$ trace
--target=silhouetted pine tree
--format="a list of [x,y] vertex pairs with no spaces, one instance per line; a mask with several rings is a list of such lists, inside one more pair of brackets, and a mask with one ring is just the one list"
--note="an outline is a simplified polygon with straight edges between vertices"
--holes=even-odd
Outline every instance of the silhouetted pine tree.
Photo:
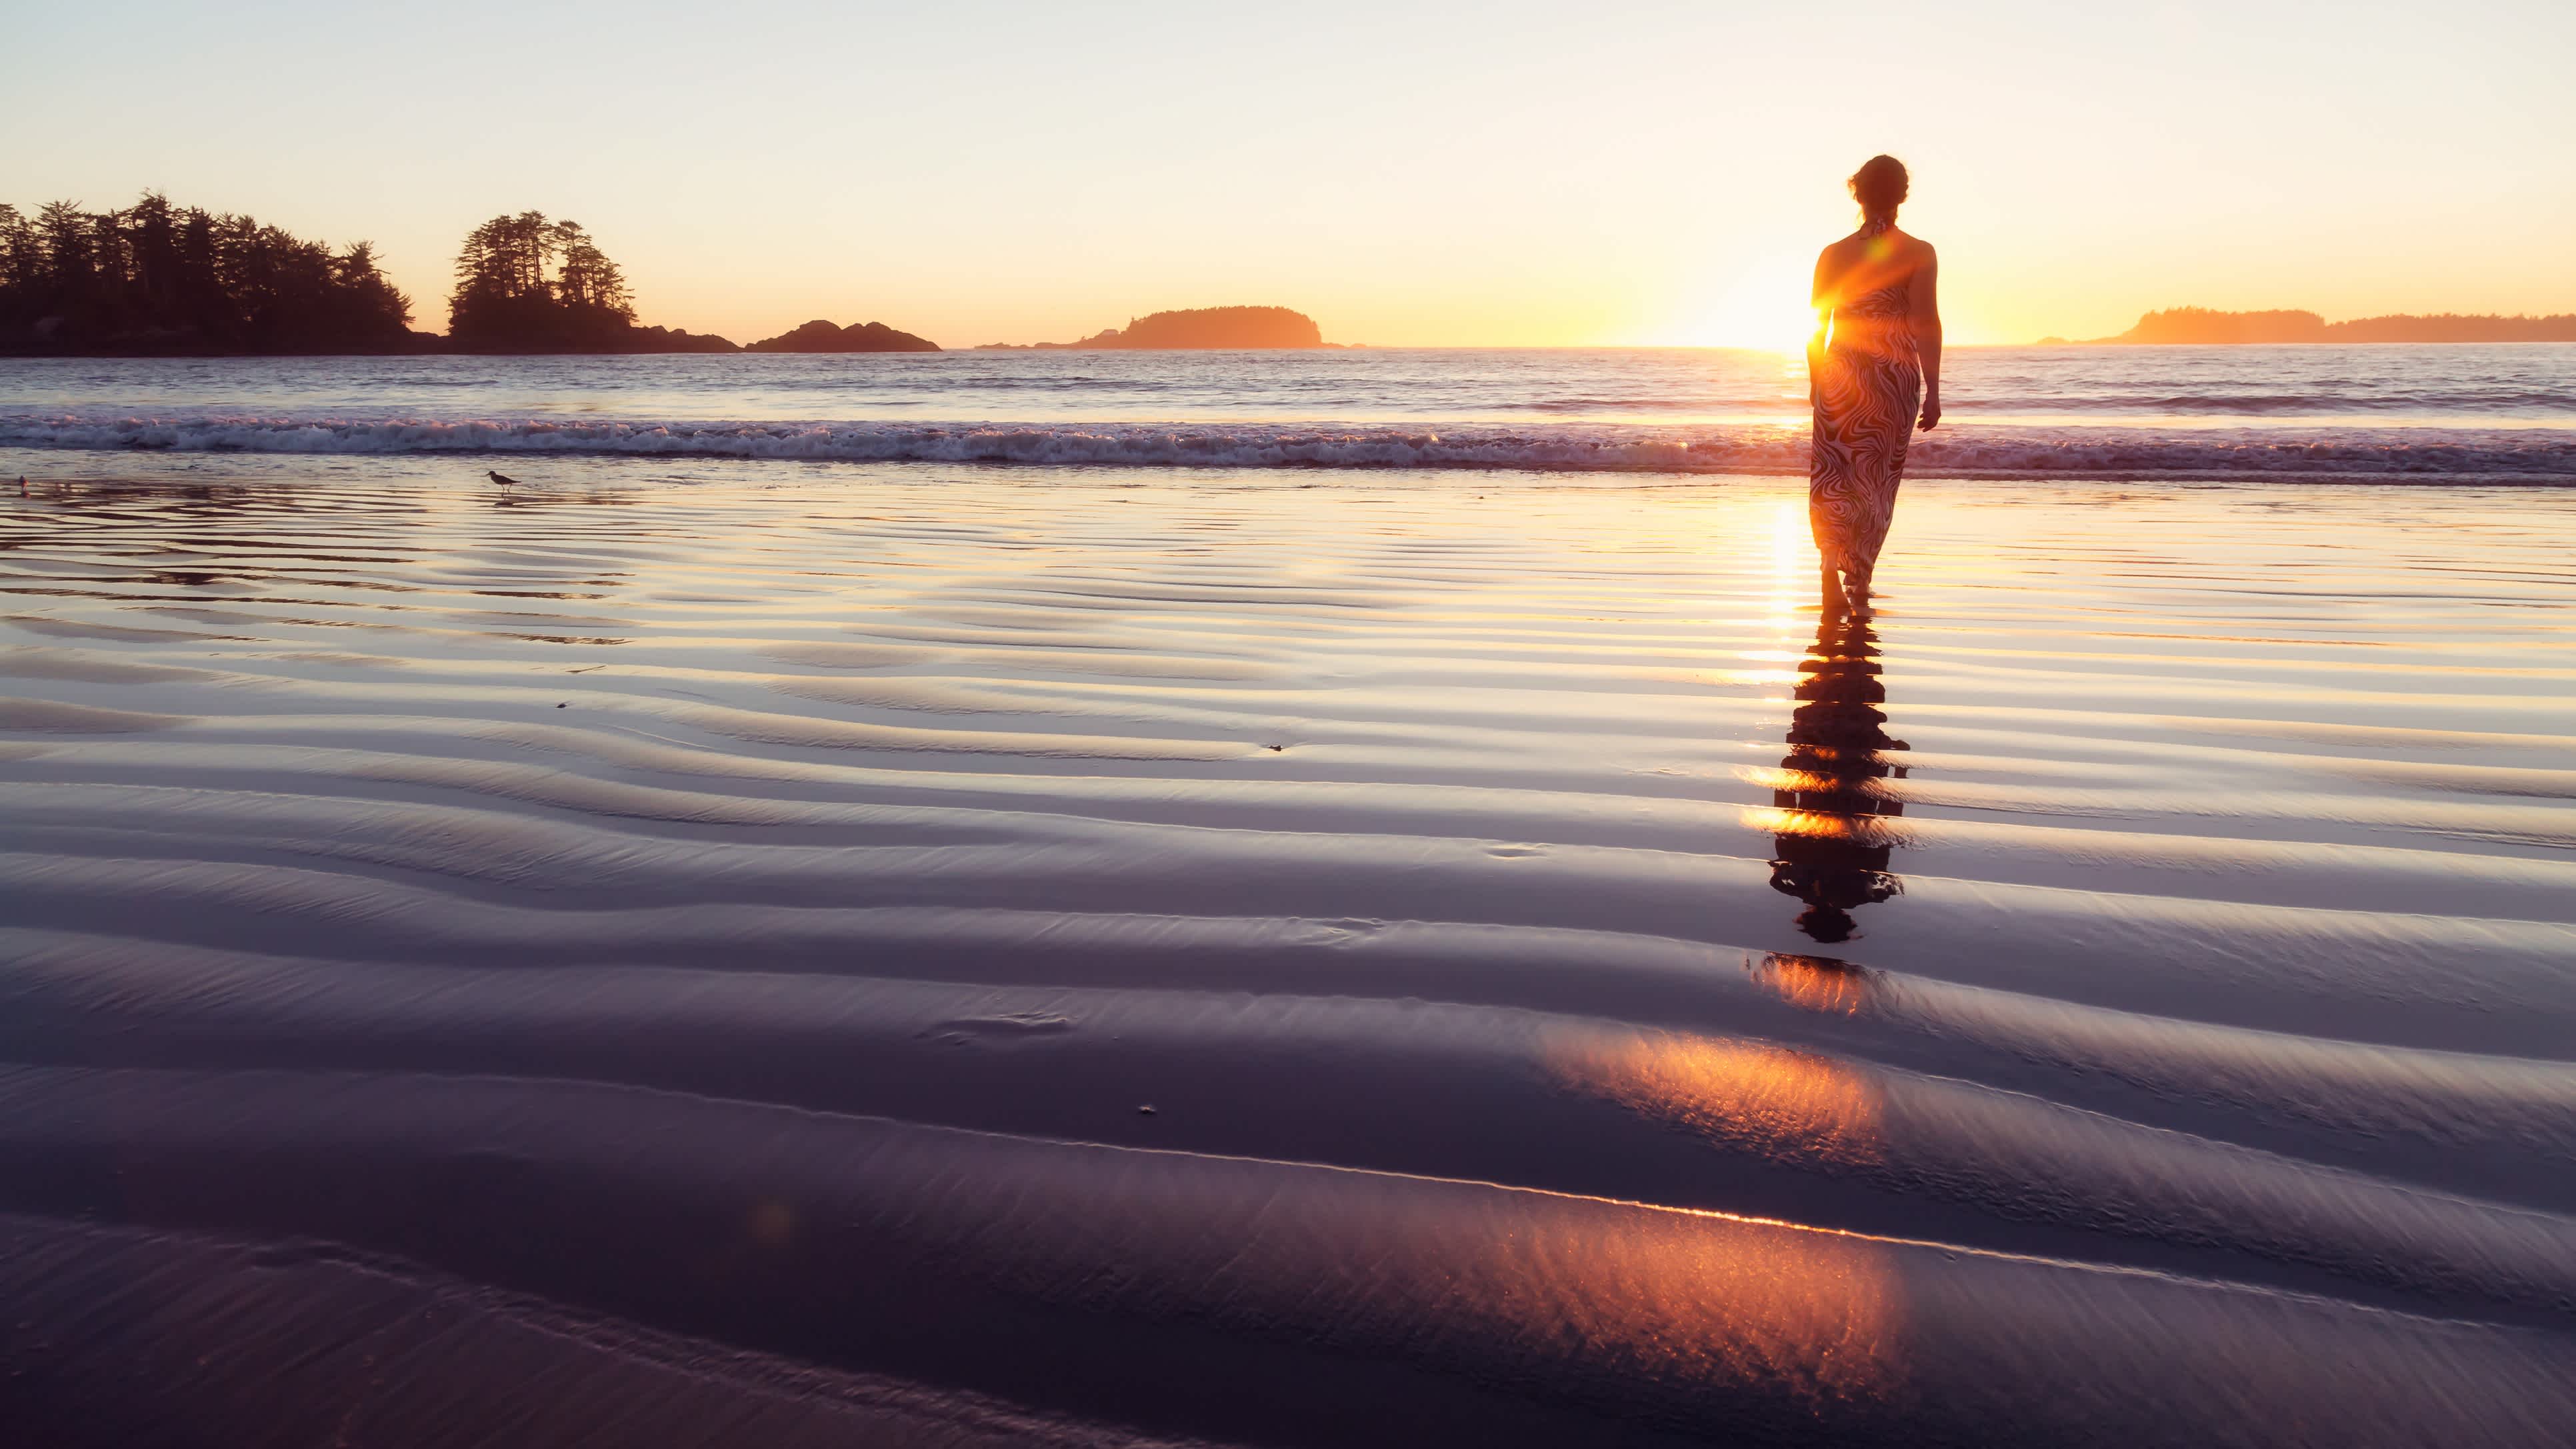
[[596,246],[576,222],[566,221],[556,224],[553,234],[562,258],[557,287],[559,301],[600,324],[634,325],[634,308],[620,269]]

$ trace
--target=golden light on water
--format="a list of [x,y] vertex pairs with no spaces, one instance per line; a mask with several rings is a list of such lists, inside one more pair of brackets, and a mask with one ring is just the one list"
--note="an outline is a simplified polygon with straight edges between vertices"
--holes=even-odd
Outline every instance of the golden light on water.
[[1764,1155],[1859,1163],[1876,1161],[1883,1150],[1881,1097],[1874,1082],[1823,1057],[1752,1043],[1661,1033],[1629,1036],[1570,1034],[1549,1053],[1550,1066],[1563,1081],[1649,1116]]
[[1873,984],[1862,971],[1842,964],[1787,954],[1772,954],[1752,970],[1755,981],[1787,1003],[1805,1010],[1826,1014],[1854,1015],[1872,1004]]
[[[1699,1388],[1733,1384],[1825,1402],[1871,1399],[1897,1391],[1905,1380],[1909,1331],[1906,1283],[1895,1250],[1869,1238],[1715,1214],[1646,1210],[1615,1203],[1534,1198],[1412,1219],[1407,1233],[1356,1246],[1380,1255],[1361,1260],[1375,1290],[1367,1302],[1412,1343],[1453,1335],[1520,1346],[1542,1362],[1578,1344],[1585,1354],[1611,1358],[1640,1378]],[[1276,1290],[1311,1299],[1316,1275],[1308,1268],[1303,1279],[1282,1279]],[[1385,1262],[1411,1265],[1402,1273],[1383,1272]]]
[[[1894,845],[1909,843],[1899,819],[1905,797],[1867,771],[1874,756],[1862,754],[1851,757],[1860,771],[1852,774],[1833,774],[1787,767],[1739,765],[1730,772],[1737,780],[1792,798],[1775,800],[1773,806],[1744,806],[1738,815],[1745,828],[1767,834],[1855,840]],[[1838,757],[1832,752],[1815,748],[1805,758],[1829,764]],[[1809,796],[1831,797],[1820,801],[1808,801]]]
[[[1744,829],[1759,834],[1845,841],[1871,846],[1905,844],[1905,840],[1875,816],[1855,816],[1838,812],[1804,810],[1776,807],[1747,806],[1737,816]],[[1784,772],[1739,770],[1738,777],[1779,776]],[[1830,784],[1808,788],[1831,788]],[[1755,783],[1770,783],[1766,778]]]
[[1793,579],[1802,572],[1807,543],[1800,507],[1794,499],[1782,498],[1774,504],[1770,530],[1775,580]]
[[[1629,1220],[1626,1232],[1588,1232],[1578,1244],[1554,1240],[1541,1221],[1512,1234],[1511,1247],[1550,1265],[1513,1296],[1598,1341],[1633,1343],[1642,1359],[1706,1379],[1732,1378],[1786,1385],[1817,1396],[1856,1397],[1883,1393],[1902,1377],[1905,1299],[1902,1279],[1886,1246],[1857,1237],[1709,1216],[1651,1215]],[[1562,1084],[1731,1148],[1783,1160],[1861,1167],[1884,1158],[1883,1102],[1875,1081],[1824,1058],[1763,1045],[1683,1034],[1573,1030],[1554,1038],[1545,1059]]]
[[[1809,575],[1807,531],[1799,501],[1783,497],[1774,504],[1770,526],[1772,565],[1767,603],[1769,620],[1775,634],[1785,639],[1793,624],[1800,595],[1800,581]],[[1797,656],[1784,650],[1780,657],[1786,660]],[[1795,678],[1785,672],[1783,678]]]

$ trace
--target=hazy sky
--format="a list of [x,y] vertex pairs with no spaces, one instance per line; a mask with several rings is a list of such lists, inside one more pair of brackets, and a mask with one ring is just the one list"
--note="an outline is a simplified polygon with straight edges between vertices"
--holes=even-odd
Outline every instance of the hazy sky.
[[1312,313],[1332,340],[1401,344],[1780,343],[1794,332],[1813,250],[1852,225],[1841,178],[1882,148],[1915,168],[1906,225],[1940,246],[1950,335],[1961,342],[2107,334],[2152,306],[2307,307],[2333,318],[2392,311],[2576,311],[2576,5],[2503,0],[2418,4],[1526,4],[796,3],[394,5],[0,0],[0,200],[122,206],[146,187],[334,241],[374,239],[425,326],[443,330],[449,264],[463,232],[495,213],[533,208],[582,221],[626,270],[645,320],[753,339],[812,317],[884,321],[948,344],[1070,338],[1164,307],[1276,302]]

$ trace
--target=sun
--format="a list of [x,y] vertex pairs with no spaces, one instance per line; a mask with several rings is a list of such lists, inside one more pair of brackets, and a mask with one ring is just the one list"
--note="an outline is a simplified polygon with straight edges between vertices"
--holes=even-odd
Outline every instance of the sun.
[[1675,319],[1674,339],[1682,345],[1743,348],[1793,355],[1802,352],[1814,331],[1814,316],[1808,305],[1811,261],[1801,256],[1784,253],[1768,257],[1725,278],[1715,280],[1699,302]]

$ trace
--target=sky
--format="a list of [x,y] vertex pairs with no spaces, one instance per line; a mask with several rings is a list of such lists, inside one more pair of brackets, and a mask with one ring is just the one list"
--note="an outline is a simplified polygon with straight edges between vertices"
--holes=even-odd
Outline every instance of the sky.
[[1958,344],[2109,335],[2153,307],[2308,308],[2333,319],[2398,311],[2576,312],[2576,5],[2509,0],[2416,4],[1788,4],[1078,3],[570,3],[316,4],[298,0],[0,0],[0,201],[122,206],[146,189],[332,241],[373,240],[425,329],[441,330],[456,243],[489,216],[532,209],[580,221],[624,268],[644,320],[751,340],[811,319],[882,321],[950,346],[1071,339],[1161,308],[1277,303],[1315,316],[1329,340],[1377,345],[1786,345],[1800,336],[1813,253],[1855,224],[1842,178],[1873,152],[1898,154],[1916,176],[1902,225],[1939,247],[1947,334]]

